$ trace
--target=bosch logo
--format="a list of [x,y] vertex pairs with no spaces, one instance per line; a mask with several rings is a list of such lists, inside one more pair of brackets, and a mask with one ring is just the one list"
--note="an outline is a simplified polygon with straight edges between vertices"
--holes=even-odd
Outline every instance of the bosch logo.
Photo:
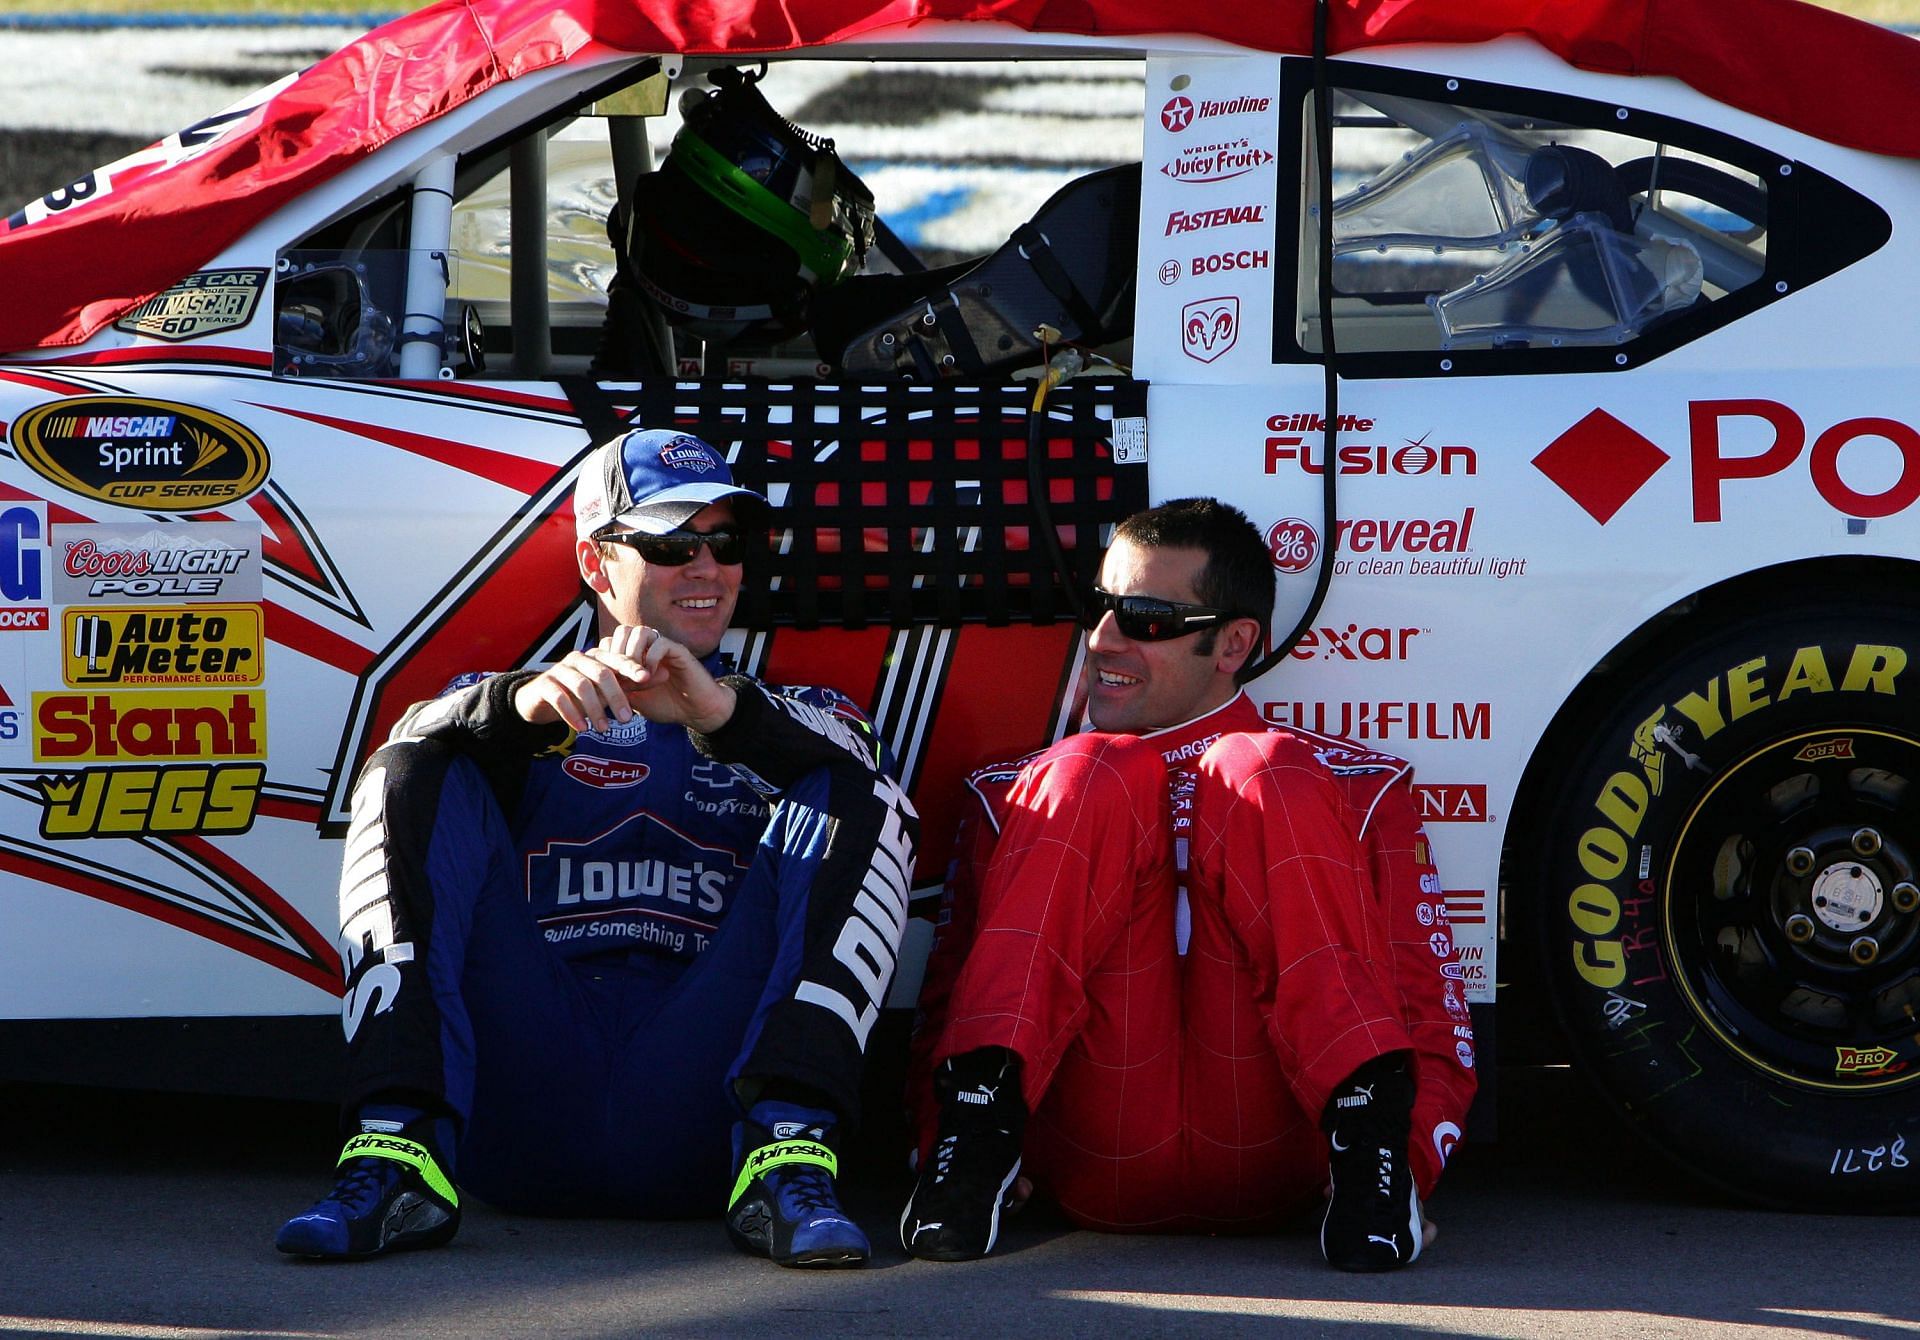
[[1266,538],[1270,559],[1277,570],[1287,573],[1302,573],[1313,564],[1318,553],[1319,539],[1317,532],[1310,524],[1300,518],[1288,517],[1278,521],[1267,531]]
[[573,780],[601,789],[617,789],[637,785],[646,778],[650,770],[645,764],[609,759],[583,754],[574,754],[567,757],[562,765],[562,771]]
[[1267,269],[1270,263],[1270,254],[1264,250],[1241,250],[1193,258],[1190,262],[1190,273],[1195,276],[1251,269]]
[[1195,118],[1195,107],[1191,100],[1183,96],[1174,96],[1163,106],[1160,116],[1163,126],[1167,131],[1176,133],[1185,130]]
[[1177,282],[1182,275],[1178,261],[1168,260],[1159,267],[1158,276],[1161,283],[1169,286]]

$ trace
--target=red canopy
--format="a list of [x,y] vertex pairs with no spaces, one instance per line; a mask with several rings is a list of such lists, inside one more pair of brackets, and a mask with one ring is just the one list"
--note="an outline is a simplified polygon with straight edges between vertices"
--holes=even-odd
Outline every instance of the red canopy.
[[[0,273],[8,277],[8,302],[0,307],[0,351],[75,344],[195,269],[276,209],[399,136],[442,115],[497,83],[575,59],[629,52],[762,53],[828,43],[930,19],[1003,22],[1036,32],[1113,36],[1184,32],[1254,49],[1297,53],[1311,50],[1314,0],[1195,6],[1189,0],[444,0],[367,34],[313,66],[195,155],[127,164],[83,202],[38,219],[17,213],[0,234]],[[1390,44],[1477,42],[1522,33],[1577,67],[1610,73],[1673,75],[1716,99],[1840,145],[1920,158],[1920,115],[1898,106],[1920,89],[1920,42],[1791,0],[1333,0],[1330,47],[1335,51]]]

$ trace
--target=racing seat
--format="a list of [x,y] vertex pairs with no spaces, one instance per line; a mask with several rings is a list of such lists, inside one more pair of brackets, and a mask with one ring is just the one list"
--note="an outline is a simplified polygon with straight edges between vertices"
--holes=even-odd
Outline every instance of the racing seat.
[[846,374],[909,374],[930,380],[993,374],[1041,362],[1041,324],[1052,327],[1061,341],[1101,345],[1132,335],[1141,168],[1131,164],[1095,171],[1062,187],[996,251],[984,258],[917,273],[856,275],[812,294],[809,324],[820,358]]

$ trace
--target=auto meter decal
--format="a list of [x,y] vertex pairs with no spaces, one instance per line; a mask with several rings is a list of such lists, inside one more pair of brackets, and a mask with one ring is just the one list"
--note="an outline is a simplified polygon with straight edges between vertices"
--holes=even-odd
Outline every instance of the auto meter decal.
[[260,608],[255,605],[208,605],[174,607],[70,607],[62,612],[63,681],[70,686],[260,685],[263,681],[263,628]]
[[249,429],[224,415],[176,403],[132,397],[88,396],[45,403],[27,411],[11,427],[9,439],[29,468],[66,490],[117,506],[149,511],[200,512],[221,507],[253,494],[268,478],[269,458],[263,441]]

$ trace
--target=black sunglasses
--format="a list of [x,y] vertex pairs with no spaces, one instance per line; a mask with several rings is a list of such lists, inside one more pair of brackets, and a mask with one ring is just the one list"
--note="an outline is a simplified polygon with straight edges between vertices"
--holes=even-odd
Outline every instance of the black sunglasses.
[[646,563],[674,568],[693,562],[703,544],[710,550],[715,562],[724,565],[741,564],[746,556],[747,540],[741,532],[719,528],[710,532],[677,530],[658,535],[635,532],[600,533],[594,537],[601,542],[623,545],[636,551]]
[[1095,587],[1087,617],[1096,625],[1105,614],[1111,612],[1121,633],[1133,641],[1152,642],[1165,641],[1222,625],[1242,616],[1229,611],[1199,605],[1142,596],[1112,594]]

